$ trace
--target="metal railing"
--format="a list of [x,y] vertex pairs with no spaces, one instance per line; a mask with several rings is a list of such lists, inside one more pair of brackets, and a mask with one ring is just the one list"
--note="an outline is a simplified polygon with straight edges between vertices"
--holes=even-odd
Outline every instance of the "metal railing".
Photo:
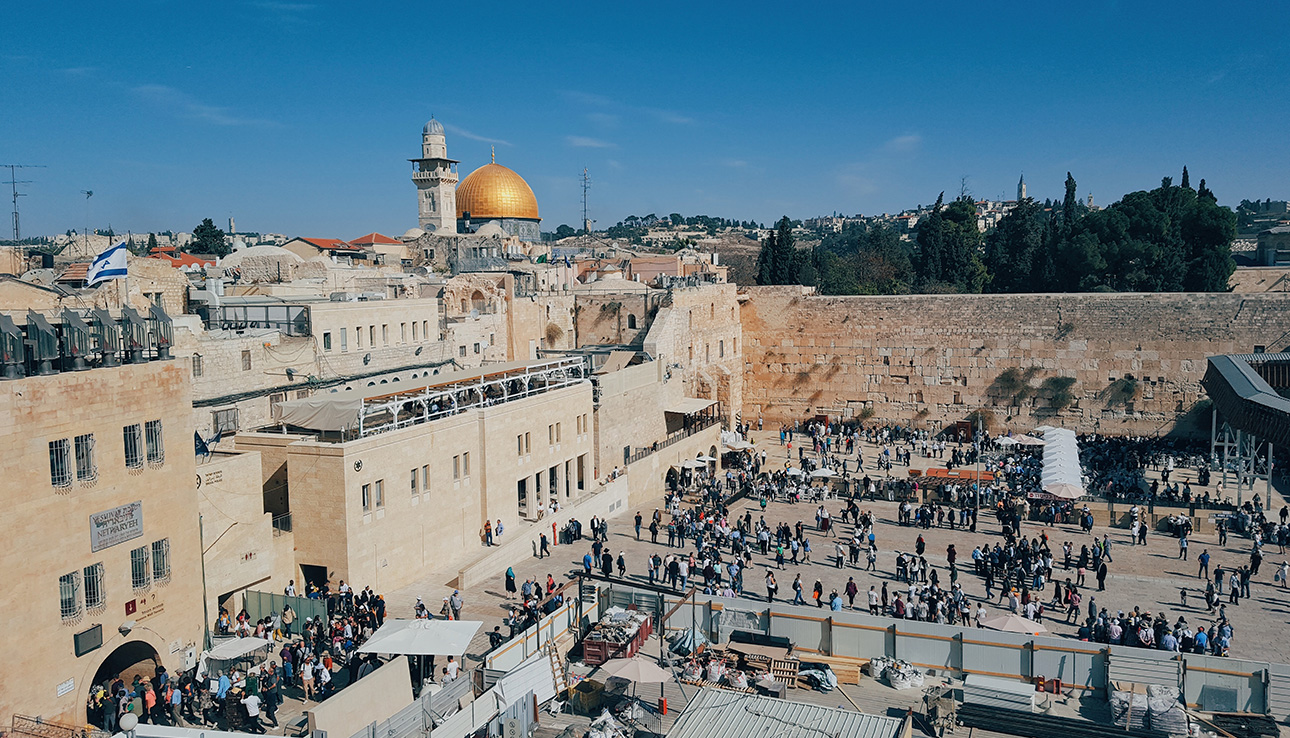
[[275,515],[272,520],[273,535],[276,537],[284,533],[292,532],[292,516],[290,512],[283,514]]
[[676,431],[668,435],[664,440],[650,446],[639,449],[627,456],[624,462],[629,465],[647,457],[652,454],[663,450],[676,443],[692,436],[720,422],[720,418],[713,416],[696,418],[691,425],[681,430]]

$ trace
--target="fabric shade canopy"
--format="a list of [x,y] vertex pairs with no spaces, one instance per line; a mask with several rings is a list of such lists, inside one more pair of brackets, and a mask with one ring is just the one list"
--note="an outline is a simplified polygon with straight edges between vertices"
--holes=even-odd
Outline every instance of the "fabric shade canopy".
[[1045,445],[1045,441],[1028,435],[1022,435],[1024,436],[1015,437],[1014,440],[1018,445],[1031,446],[1040,446]]
[[1078,444],[1074,432],[1068,429],[1052,428],[1044,431],[1043,466],[1041,476],[1041,485],[1046,492],[1058,498],[1074,500],[1085,494],[1082,477],[1082,469],[1079,459]]
[[689,469],[705,468],[705,464],[697,460],[684,460],[678,465],[682,468]]
[[601,671],[608,676],[614,676],[634,682],[641,683],[662,683],[672,679],[673,674],[651,662],[637,657],[611,660],[600,666]]
[[277,421],[282,424],[322,431],[345,431],[357,425],[364,397],[328,393],[284,402],[277,404],[278,416]]
[[715,404],[717,401],[695,398],[682,398],[673,403],[665,409],[666,413],[684,414],[687,415],[700,412]]
[[985,628],[1003,632],[1017,633],[1034,635],[1048,632],[1042,624],[1012,613],[987,618],[982,620],[981,625]]
[[412,620],[395,619],[388,620],[362,645],[358,648],[358,652],[409,655],[460,656],[464,654],[472,639],[483,625],[480,621]]
[[811,472],[810,476],[813,478],[830,478],[838,475],[833,470],[825,468],[821,468]]
[[262,638],[250,637],[244,637],[226,641],[217,645],[207,653],[207,658],[219,661],[229,661],[238,659],[252,653],[258,649],[266,648],[272,645],[270,641]]

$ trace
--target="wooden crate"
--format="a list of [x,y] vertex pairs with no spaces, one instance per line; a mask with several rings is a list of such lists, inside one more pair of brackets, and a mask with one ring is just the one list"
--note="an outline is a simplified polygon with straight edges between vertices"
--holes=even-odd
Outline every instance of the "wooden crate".
[[825,656],[814,656],[806,660],[827,664],[832,669],[840,684],[846,684],[859,685],[862,677],[862,670],[869,664],[869,659]]
[[782,660],[774,659],[771,662],[769,671],[773,678],[784,683],[791,688],[796,687],[799,664],[798,660]]

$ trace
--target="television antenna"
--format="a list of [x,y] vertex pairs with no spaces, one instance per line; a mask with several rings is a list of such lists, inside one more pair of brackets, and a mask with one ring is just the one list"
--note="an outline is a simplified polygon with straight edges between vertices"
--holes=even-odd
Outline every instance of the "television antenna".
[[16,244],[21,240],[20,231],[20,221],[18,203],[18,198],[27,194],[18,192],[18,185],[32,183],[32,180],[16,180],[16,170],[20,168],[45,168],[46,165],[0,164],[1,167],[10,169],[10,178],[7,183],[11,185],[13,207],[12,214],[13,237]]
[[591,225],[592,221],[588,218],[588,195],[591,183],[589,176],[588,169],[584,168],[582,175],[582,210],[584,230],[588,236],[591,232]]

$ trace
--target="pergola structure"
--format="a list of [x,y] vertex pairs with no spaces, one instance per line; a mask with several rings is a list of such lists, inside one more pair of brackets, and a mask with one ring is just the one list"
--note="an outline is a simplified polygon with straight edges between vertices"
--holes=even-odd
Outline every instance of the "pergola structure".
[[328,432],[340,432],[347,441],[435,420],[476,408],[488,407],[587,382],[587,365],[582,357],[547,360],[514,362],[447,374],[434,375],[435,382],[393,391],[384,386],[379,392],[353,397],[345,393],[330,393],[282,403],[278,407],[277,420],[284,425]]
[[1290,354],[1221,355],[1209,358],[1207,371],[1202,382],[1213,403],[1214,412],[1211,423],[1211,455],[1219,458],[1222,469],[1222,483],[1226,489],[1231,475],[1236,479],[1236,503],[1241,505],[1244,490],[1253,492],[1258,481],[1265,483],[1265,497],[1271,493],[1275,446],[1290,446],[1290,400],[1279,392],[1290,390]]

